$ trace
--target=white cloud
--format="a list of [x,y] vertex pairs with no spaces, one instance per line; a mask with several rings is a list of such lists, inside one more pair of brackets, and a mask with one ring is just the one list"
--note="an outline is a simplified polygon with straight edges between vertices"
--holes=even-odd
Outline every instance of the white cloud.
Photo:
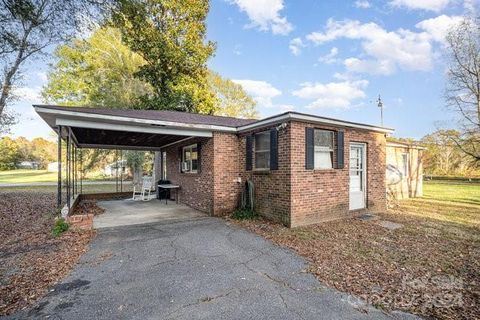
[[421,10],[426,10],[438,12],[447,7],[451,0],[394,0],[389,2],[391,6],[398,7],[403,7],[408,9]]
[[272,99],[282,94],[280,90],[276,88],[269,83],[265,81],[249,80],[231,80],[234,82],[241,85],[246,92],[252,96],[252,97],[257,103],[261,107],[273,107]]
[[320,57],[318,60],[327,64],[332,64],[338,62],[338,57],[337,59],[338,52],[338,48],[334,47],[333,47],[328,54]]
[[303,99],[314,100],[306,107],[313,108],[348,108],[352,106],[352,102],[356,100],[366,98],[364,90],[368,85],[368,80],[353,80],[355,81],[332,82],[324,84],[320,83],[305,83],[301,84],[301,88],[292,92],[293,95]]
[[457,24],[461,22],[463,18],[459,16],[451,16],[441,15],[434,18],[424,20],[414,25],[418,28],[423,30],[429,34],[433,40],[443,43],[445,42],[445,37],[450,28]]
[[290,41],[289,46],[290,51],[296,56],[300,55],[300,54],[302,50],[305,46],[301,38],[295,38]]
[[356,58],[349,58],[344,60],[344,65],[348,71],[352,72],[361,73],[366,73],[384,75],[388,75],[394,73],[395,69],[395,65],[392,61],[387,59],[381,60],[364,60]]
[[239,7],[241,11],[246,12],[251,22],[247,27],[254,27],[264,31],[270,31],[274,34],[278,34],[285,35],[292,31],[293,27],[286,17],[281,16],[280,12],[284,9],[284,5],[283,0],[230,0],[230,2],[235,4]]
[[40,103],[42,102],[41,91],[41,87],[37,86],[38,87],[20,87],[14,88],[13,92],[16,97],[17,97],[19,101],[30,103]]
[[355,0],[354,6],[357,8],[366,9],[371,7],[371,5],[369,1],[363,0],[357,0],[356,2]]
[[338,39],[345,38],[360,41],[363,52],[359,57],[350,57],[345,60],[344,64],[348,71],[387,75],[394,73],[397,69],[420,71],[431,70],[433,63],[433,43],[444,41],[444,34],[452,24],[458,21],[460,17],[442,15],[437,17],[419,22],[416,27],[422,31],[416,32],[404,29],[398,29],[394,31],[388,31],[374,22],[364,23],[354,20],[337,21],[329,19],[323,32],[314,32],[307,35],[306,39],[318,45]]

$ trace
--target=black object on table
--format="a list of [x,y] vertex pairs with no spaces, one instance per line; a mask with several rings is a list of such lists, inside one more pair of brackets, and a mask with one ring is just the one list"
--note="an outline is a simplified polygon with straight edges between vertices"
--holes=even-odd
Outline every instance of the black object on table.
[[[166,190],[170,191],[171,189],[175,189],[175,198],[177,205],[178,203],[178,190],[180,187],[180,186],[172,184],[159,184],[158,187],[158,189]],[[166,199],[166,204],[168,204],[168,199],[166,196],[165,201]]]
[[[170,199],[170,189],[163,189],[159,187],[157,187],[157,194],[156,195],[158,200],[166,199]],[[166,184],[171,184],[171,181],[169,180],[160,180],[157,182],[157,186],[159,185]]]

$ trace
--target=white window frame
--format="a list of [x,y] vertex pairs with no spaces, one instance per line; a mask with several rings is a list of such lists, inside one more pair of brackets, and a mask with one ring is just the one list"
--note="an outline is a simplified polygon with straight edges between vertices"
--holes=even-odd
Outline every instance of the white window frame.
[[[334,146],[335,142],[334,131],[322,129],[314,129],[314,169],[317,170],[330,170],[334,168]],[[331,137],[331,147],[320,146],[316,146],[315,143],[315,133],[320,131],[329,133]],[[331,161],[331,166],[329,167],[321,167],[316,163],[315,158],[315,154],[318,152],[322,152],[327,153],[327,151],[330,155]]]
[[253,155],[254,153],[254,170],[261,171],[270,170],[270,161],[267,162],[267,167],[257,167],[257,160],[256,162],[257,157],[257,153],[268,153],[271,157],[270,141],[269,142],[268,149],[265,149],[257,150],[256,146],[256,142],[257,136],[262,135],[267,135],[270,140],[270,132],[271,131],[265,131],[254,134],[253,148],[254,150]]
[[193,149],[193,148],[197,148],[197,162],[199,159],[198,148],[198,144],[193,144],[186,146],[182,147],[181,172],[184,173],[198,173],[198,165],[197,163],[197,168],[196,170],[192,170],[192,159],[187,160],[184,158],[186,153],[185,151],[191,150],[190,151],[191,154]]

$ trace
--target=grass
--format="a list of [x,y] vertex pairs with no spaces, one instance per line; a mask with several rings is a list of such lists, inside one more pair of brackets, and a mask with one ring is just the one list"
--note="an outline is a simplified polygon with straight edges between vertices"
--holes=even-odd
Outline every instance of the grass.
[[47,172],[47,170],[39,170],[17,169],[19,170],[0,171],[0,183],[23,183],[46,182],[57,182],[58,172]]
[[[54,185],[48,186],[20,186],[4,187],[0,187],[0,193],[3,192],[43,192],[50,193],[48,192],[54,193],[57,191],[57,187]],[[116,192],[116,184],[91,184],[89,185],[83,185],[82,193],[86,194],[91,193],[101,193]],[[133,191],[133,188],[131,182],[127,183],[124,183],[123,187],[123,191]]]
[[447,202],[462,203],[480,205],[480,183],[443,180],[434,180],[432,181],[424,181],[423,198],[426,199]]
[[[0,171],[0,184],[19,184],[43,182],[57,182],[58,174],[57,172],[49,172],[45,170],[17,169],[16,170]],[[100,174],[92,174],[88,176],[88,179],[84,179],[84,181],[110,181],[114,180],[114,177],[106,177]],[[62,177],[66,176],[62,171]]]

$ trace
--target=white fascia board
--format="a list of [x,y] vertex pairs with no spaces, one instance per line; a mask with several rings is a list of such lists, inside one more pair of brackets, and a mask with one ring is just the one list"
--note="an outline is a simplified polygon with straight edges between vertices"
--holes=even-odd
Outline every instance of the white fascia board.
[[231,127],[214,125],[196,124],[177,122],[158,120],[152,120],[137,118],[107,115],[71,111],[54,109],[44,108],[39,106],[35,106],[36,113],[40,113],[51,114],[57,116],[62,116],[65,118],[70,117],[88,119],[94,121],[110,121],[124,123],[134,123],[140,125],[145,125],[160,126],[180,128],[188,128],[194,130],[206,130],[228,132],[236,132],[237,128]]
[[400,148],[411,149],[425,150],[428,148],[419,145],[409,144],[400,143],[394,142],[387,142],[386,145],[388,147],[396,147]]
[[394,129],[379,127],[368,125],[353,123],[345,121],[325,118],[303,114],[293,113],[287,113],[278,116],[256,122],[255,123],[243,126],[237,128],[239,132],[243,132],[249,130],[272,124],[291,120],[295,120],[303,122],[315,123],[343,127],[355,128],[378,132],[385,133],[393,133]]
[[79,120],[73,120],[69,119],[57,118],[56,121],[56,125],[84,128],[104,130],[126,131],[131,132],[136,132],[158,134],[185,136],[208,137],[212,137],[213,135],[212,131],[206,131],[192,130],[187,128],[183,129],[160,127],[148,127],[125,124],[120,124],[100,122]]

